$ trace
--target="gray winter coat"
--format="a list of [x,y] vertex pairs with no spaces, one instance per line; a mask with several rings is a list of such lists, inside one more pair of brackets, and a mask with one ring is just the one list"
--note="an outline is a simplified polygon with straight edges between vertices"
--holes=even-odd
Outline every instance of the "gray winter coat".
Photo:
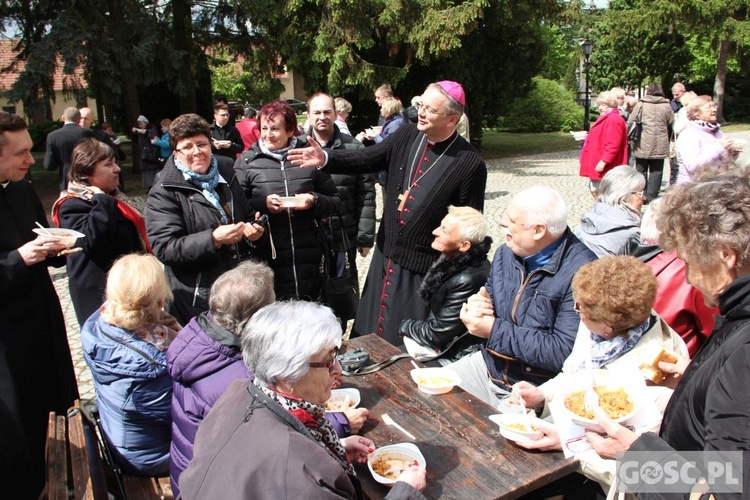
[[597,202],[594,207],[583,215],[579,226],[575,231],[575,235],[591,250],[599,257],[620,254],[622,249],[631,239],[640,240],[640,221],[631,213],[627,212],[624,208],[614,207],[602,202]]

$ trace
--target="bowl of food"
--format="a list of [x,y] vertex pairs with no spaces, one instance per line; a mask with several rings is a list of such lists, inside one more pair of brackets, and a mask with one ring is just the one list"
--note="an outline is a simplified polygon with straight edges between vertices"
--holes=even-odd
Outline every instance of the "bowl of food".
[[231,146],[231,141],[229,140],[215,140],[214,142],[217,147],[227,147]]
[[350,408],[356,408],[361,401],[361,398],[359,390],[355,388],[342,388],[340,389],[335,389],[331,391],[331,396],[324,404],[326,411],[340,412]]
[[[625,424],[639,409],[638,401],[636,396],[637,392],[633,384],[627,384],[628,377],[617,377],[602,370],[596,370],[593,377],[594,381],[594,389],[599,398],[599,405],[607,414],[612,419],[621,424]],[[584,396],[590,385],[590,380],[585,370],[575,376],[567,383],[563,395],[564,407],[573,423],[594,431],[603,432],[603,430],[596,421],[593,413],[587,410],[584,403]]]
[[302,196],[291,196],[287,197],[279,197],[280,203],[281,201],[281,206],[287,208],[304,207],[306,199],[306,197]]
[[535,441],[541,438],[543,434],[540,428],[538,419],[528,415],[504,413],[506,414],[492,415],[488,418],[498,425],[500,434],[507,439],[516,442],[528,442]]
[[581,141],[585,140],[589,132],[585,131],[571,131],[570,133],[576,141]]
[[454,372],[447,368],[442,368],[437,367],[433,368],[422,368],[411,370],[411,377],[418,386],[420,391],[429,394],[442,394],[450,392],[454,386],[459,385],[461,381],[460,377]]
[[379,448],[369,455],[367,465],[374,479],[378,482],[388,486],[392,486],[400,474],[410,466],[415,465],[426,468],[426,461],[424,457],[417,446],[411,443],[398,443]]
[[34,228],[33,231],[37,234],[41,236],[58,240],[68,248],[70,248],[75,244],[76,240],[85,236],[84,234],[74,230],[59,228]]

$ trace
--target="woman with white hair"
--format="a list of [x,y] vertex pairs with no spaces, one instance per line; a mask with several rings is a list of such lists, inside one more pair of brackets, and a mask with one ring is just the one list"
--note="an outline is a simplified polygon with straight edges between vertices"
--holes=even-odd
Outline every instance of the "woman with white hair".
[[161,263],[152,255],[129,254],[117,260],[108,273],[104,304],[82,325],[81,336],[84,358],[92,374],[104,436],[116,462],[127,473],[153,476],[166,474],[169,468],[172,380],[167,372],[166,349],[181,328],[175,319],[163,310],[173,297]]
[[[328,307],[308,302],[278,302],[265,307],[256,313],[243,329],[242,340],[243,359],[256,378],[252,382],[236,381],[230,386],[198,430],[193,460],[180,478],[181,496],[187,500],[198,498],[221,498],[225,500],[252,498],[362,498],[362,491],[351,462],[363,463],[374,448],[372,441],[363,437],[338,438],[324,415],[324,402],[330,397],[341,339],[341,324]],[[425,487],[425,468],[411,466],[400,475],[386,498],[425,498],[418,492]]]
[[641,210],[644,202],[644,191],[646,182],[642,174],[633,168],[626,165],[621,165],[608,172],[601,181],[596,204],[587,212],[583,215],[579,226],[575,231],[575,235],[599,257],[621,253],[630,240],[638,241],[640,233]]
[[427,319],[406,319],[400,322],[399,334],[403,336],[406,349],[414,358],[424,362],[439,358],[439,364],[446,365],[478,350],[482,339],[469,334],[460,317],[461,307],[472,294],[477,293],[486,280],[490,270],[490,264],[486,257],[493,240],[487,236],[488,225],[482,213],[471,207],[448,206],[448,214],[443,219],[440,226],[433,231],[434,238],[431,247],[441,253],[441,257],[432,265],[426,274],[419,289],[419,296],[431,307]]
[[721,130],[721,126],[717,121],[717,108],[710,96],[702,95],[693,99],[687,106],[687,125],[679,136],[676,145],[676,153],[679,169],[676,184],[691,182],[696,172],[700,168],[708,166],[722,166],[732,162],[737,153],[732,140],[726,137]]
[[625,122],[620,115],[616,95],[610,91],[603,91],[596,97],[599,108],[599,117],[590,129],[583,146],[580,158],[580,176],[588,178],[590,191],[595,196],[604,175],[614,167],[618,165],[626,164],[628,159],[627,133]]

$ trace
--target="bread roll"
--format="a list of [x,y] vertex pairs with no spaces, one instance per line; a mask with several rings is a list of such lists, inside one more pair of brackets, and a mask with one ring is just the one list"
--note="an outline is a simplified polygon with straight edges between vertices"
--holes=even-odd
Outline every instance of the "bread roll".
[[658,353],[651,361],[642,363],[640,369],[644,377],[657,385],[662,383],[667,376],[658,366],[659,362],[674,363],[678,360],[676,355],[667,351],[662,348]]

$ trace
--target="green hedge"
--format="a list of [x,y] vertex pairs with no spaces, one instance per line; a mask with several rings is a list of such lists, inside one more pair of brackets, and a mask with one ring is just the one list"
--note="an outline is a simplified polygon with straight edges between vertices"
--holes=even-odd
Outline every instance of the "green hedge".
[[511,104],[507,113],[499,119],[499,127],[509,131],[526,132],[548,132],[580,130],[582,126],[583,116],[583,109],[577,103],[572,92],[564,88],[560,83],[540,77],[534,77],[534,88],[524,97],[514,100]]
[[45,151],[46,147],[46,138],[49,133],[61,127],[61,122],[49,120],[33,124],[28,127],[28,130],[34,144],[33,151]]

